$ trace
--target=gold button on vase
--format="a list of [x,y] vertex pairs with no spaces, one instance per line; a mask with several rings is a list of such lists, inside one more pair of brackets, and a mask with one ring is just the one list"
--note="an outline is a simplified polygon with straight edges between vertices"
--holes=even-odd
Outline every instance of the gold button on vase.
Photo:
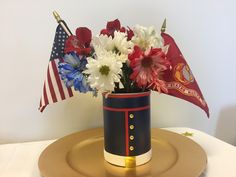
[[134,136],[132,134],[130,137],[130,140],[134,140]]
[[134,129],[134,125],[130,125],[129,129],[130,128],[132,131]]
[[132,147],[131,145],[129,149],[131,150],[129,151],[131,151],[135,150],[134,149],[133,145]]
[[131,114],[129,116],[131,119],[135,117],[133,116],[135,115]]

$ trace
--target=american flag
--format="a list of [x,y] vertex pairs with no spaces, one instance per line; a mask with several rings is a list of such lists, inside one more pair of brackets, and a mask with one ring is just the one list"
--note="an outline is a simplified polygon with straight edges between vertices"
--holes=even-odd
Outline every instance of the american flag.
[[[43,111],[47,105],[53,103],[58,102],[64,100],[73,96],[73,92],[72,92],[71,88],[67,88],[63,82],[60,78],[59,72],[58,69],[58,65],[59,61],[63,61],[62,57],[64,56],[64,49],[65,41],[68,37],[68,36],[63,28],[59,25],[58,25],[56,29],[56,34],[55,34],[53,46],[48,66],[47,70],[47,74],[44,83],[42,95],[40,100],[40,104],[39,108],[40,112],[44,112]],[[64,24],[66,26],[65,22],[62,21]]]

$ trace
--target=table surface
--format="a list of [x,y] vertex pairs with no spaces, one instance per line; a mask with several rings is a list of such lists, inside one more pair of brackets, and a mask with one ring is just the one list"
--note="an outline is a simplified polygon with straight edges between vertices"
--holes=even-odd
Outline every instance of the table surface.
[[[38,167],[38,159],[42,151],[50,144],[56,140],[47,140],[45,141],[30,142],[22,143],[8,144],[4,144],[0,145],[0,177],[41,177]],[[181,134],[186,132],[193,133],[193,136],[187,136],[200,145],[205,151],[207,155],[208,161],[207,167],[205,171],[200,177],[236,177],[236,147],[222,141],[218,139],[203,132],[194,129],[178,127],[173,128],[164,128],[167,130],[175,132]]]

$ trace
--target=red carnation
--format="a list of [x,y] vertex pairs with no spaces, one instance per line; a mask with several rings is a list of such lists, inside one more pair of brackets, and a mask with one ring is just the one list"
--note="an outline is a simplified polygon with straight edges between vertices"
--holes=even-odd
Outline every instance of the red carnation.
[[91,51],[90,42],[91,44],[92,35],[91,31],[87,28],[85,27],[81,27],[76,29],[76,36],[73,35],[69,37],[66,41],[65,46],[65,53],[74,52],[75,52],[80,55],[88,55]]
[[167,92],[167,87],[166,89],[165,83],[161,78],[161,76],[162,72],[170,68],[170,64],[161,48],[152,48],[148,51],[145,52],[141,50],[138,46],[135,46],[133,51],[128,57],[130,61],[130,67],[131,67],[133,71],[129,78],[134,81],[135,81],[140,88],[151,88],[149,89],[160,91]]

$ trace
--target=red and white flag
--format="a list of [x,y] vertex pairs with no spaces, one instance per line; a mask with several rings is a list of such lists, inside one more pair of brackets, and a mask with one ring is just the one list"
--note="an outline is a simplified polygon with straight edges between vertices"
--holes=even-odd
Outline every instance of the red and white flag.
[[[63,60],[62,58],[64,55],[64,50],[65,44],[64,46],[65,41],[68,37],[68,36],[64,30],[59,24],[57,27],[50,59],[48,66],[46,78],[44,82],[43,90],[42,95],[40,100],[40,104],[39,108],[40,112],[44,112],[43,111],[47,105],[53,103],[58,102],[64,100],[73,96],[73,92],[72,92],[71,88],[67,88],[61,79],[59,74],[58,67],[58,63]],[[66,25],[64,21],[64,25]]]
[[168,93],[166,94],[170,95],[183,99],[192,103],[198,106],[203,109],[206,113],[209,118],[209,111],[208,106],[195,79],[190,69],[181,52],[175,42],[173,38],[169,35],[165,33],[161,33],[164,40],[165,45],[169,45],[168,54],[167,52],[167,57],[170,61],[172,68],[172,70],[168,70],[164,72],[163,78],[166,82],[167,90],[168,88]]

